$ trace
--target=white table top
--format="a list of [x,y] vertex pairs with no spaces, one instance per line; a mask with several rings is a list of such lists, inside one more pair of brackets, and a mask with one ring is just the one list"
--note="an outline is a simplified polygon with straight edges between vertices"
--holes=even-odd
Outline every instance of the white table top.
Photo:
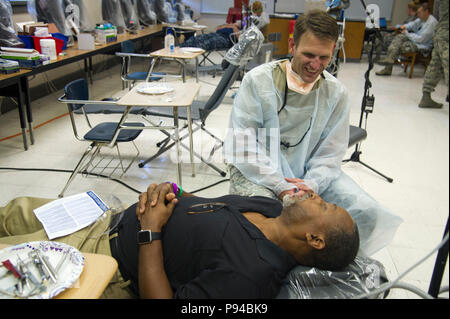
[[148,84],[148,82],[143,82],[138,84],[115,103],[119,105],[130,106],[166,106],[170,107],[179,106],[190,106],[193,102],[198,93],[201,85],[197,83],[186,83],[175,81],[172,82],[154,82],[155,84],[159,83],[163,83],[174,88],[173,92],[155,95],[145,94],[137,92],[138,86]]
[[150,53],[151,56],[156,57],[172,58],[181,59],[193,59],[201,55],[206,52],[206,51],[202,49],[197,52],[194,52],[188,51],[189,49],[179,47],[175,47],[173,54],[169,52],[169,49],[164,48]]

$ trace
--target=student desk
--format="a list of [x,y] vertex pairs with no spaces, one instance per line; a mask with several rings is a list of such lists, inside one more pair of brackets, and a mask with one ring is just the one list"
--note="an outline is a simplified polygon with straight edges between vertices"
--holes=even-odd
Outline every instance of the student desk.
[[34,145],[33,121],[29,90],[28,77],[60,67],[77,61],[84,60],[85,71],[87,76],[92,79],[92,56],[115,50],[120,50],[121,43],[128,40],[143,40],[144,38],[162,35],[163,28],[161,24],[157,25],[149,26],[137,31],[135,35],[126,33],[118,35],[117,41],[106,44],[97,45],[94,50],[77,50],[77,43],[73,46],[64,51],[66,54],[47,64],[33,69],[22,69],[18,72],[10,74],[0,74],[0,94],[4,96],[11,96],[17,98],[21,126],[23,138],[24,148],[26,151],[28,148],[28,143],[26,133],[25,113],[27,119],[30,136],[30,142]]
[[[187,48],[175,47],[174,52],[170,52],[169,49],[164,48],[150,53],[150,55],[155,58],[152,61],[148,77],[152,74],[154,66],[159,59],[165,59],[174,60],[178,62],[182,67],[182,74],[183,82],[185,82],[185,60],[195,59],[196,67],[196,81],[198,84],[198,57],[206,52],[205,50],[197,48]],[[190,50],[196,50],[194,52]]]
[[[173,81],[166,84],[173,86],[174,91],[170,93],[156,95],[142,94],[137,91],[139,89],[139,85],[137,85],[116,102],[117,105],[121,105],[126,109],[120,123],[124,123],[127,115],[133,106],[150,107],[154,106],[163,107],[173,107],[173,126],[146,126],[145,129],[156,129],[164,131],[168,129],[174,130],[174,142],[175,142],[177,158],[177,184],[181,186],[182,184],[181,164],[180,155],[180,145],[178,111],[179,107],[187,107],[187,121],[189,133],[190,145],[190,159],[193,177],[195,174],[194,170],[193,147],[192,126],[191,115],[191,111],[190,107],[198,93],[200,88],[199,83],[185,83],[178,81]],[[147,161],[138,165],[141,167],[147,163]],[[127,126],[128,130],[133,128],[131,126]],[[142,127],[137,127],[137,129],[142,129]]]

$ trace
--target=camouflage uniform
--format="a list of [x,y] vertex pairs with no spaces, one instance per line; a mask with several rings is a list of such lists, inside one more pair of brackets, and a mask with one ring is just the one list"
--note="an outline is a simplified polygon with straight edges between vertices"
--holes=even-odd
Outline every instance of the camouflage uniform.
[[228,165],[228,168],[230,176],[230,183],[229,194],[245,196],[261,196],[268,197],[274,199],[278,199],[277,195],[269,189],[261,185],[252,182],[245,177],[237,168],[232,165]]
[[442,77],[444,77],[445,83],[448,87],[449,81],[449,33],[449,0],[439,0],[439,22],[435,30],[433,41],[434,46],[431,60],[424,77],[423,92],[427,92],[429,93],[433,92],[436,86]]
[[[383,41],[380,41],[377,37],[375,46],[376,48],[376,55],[379,57],[383,51],[387,50],[387,49],[390,45],[395,37],[395,35],[392,31],[392,33],[388,32],[382,32],[382,37]],[[417,19],[418,18],[415,14],[414,16],[408,16],[406,20],[404,22],[403,20],[403,25],[413,21]]]
[[399,34],[394,37],[394,38],[389,46],[387,56],[391,59],[395,61],[399,55],[399,54],[409,52],[419,52],[419,49],[415,43],[409,39],[408,38],[405,34]]

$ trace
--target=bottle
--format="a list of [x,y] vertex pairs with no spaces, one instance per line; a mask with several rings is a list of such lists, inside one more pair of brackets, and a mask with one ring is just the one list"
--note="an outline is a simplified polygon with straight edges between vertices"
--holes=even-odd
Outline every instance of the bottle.
[[165,37],[164,42],[165,40],[165,44],[164,46],[167,51],[168,49],[170,53],[173,53],[174,51],[175,41],[174,37],[172,33],[172,29],[170,28],[169,28]]

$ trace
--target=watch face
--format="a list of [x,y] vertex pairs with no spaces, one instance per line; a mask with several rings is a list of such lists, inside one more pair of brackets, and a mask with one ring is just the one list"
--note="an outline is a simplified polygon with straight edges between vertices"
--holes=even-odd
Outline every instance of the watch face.
[[138,244],[147,243],[151,242],[151,231],[147,230],[143,230],[145,231],[139,231],[138,234]]

